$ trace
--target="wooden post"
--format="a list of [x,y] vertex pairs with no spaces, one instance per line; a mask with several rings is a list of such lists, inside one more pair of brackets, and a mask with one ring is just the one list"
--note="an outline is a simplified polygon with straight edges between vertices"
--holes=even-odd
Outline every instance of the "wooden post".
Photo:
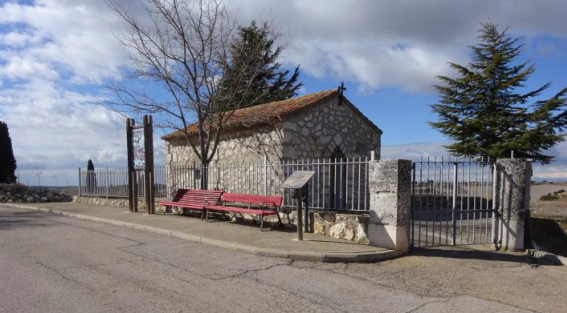
[[303,241],[303,227],[302,206],[302,189],[300,188],[296,190],[297,198],[297,231],[298,239],[299,241]]
[[138,212],[138,178],[135,167],[132,172],[133,187],[132,191],[133,203],[133,212]]
[[127,156],[128,178],[128,191],[129,211],[135,212],[137,208],[137,201],[135,193],[135,183],[133,157],[134,159],[133,144],[133,132],[134,120],[129,117],[126,121],[127,148]]
[[152,117],[149,115],[145,115],[143,123],[144,127],[144,133],[145,171],[145,183],[146,199],[147,214],[155,214],[155,200],[154,179],[153,144],[153,134]]

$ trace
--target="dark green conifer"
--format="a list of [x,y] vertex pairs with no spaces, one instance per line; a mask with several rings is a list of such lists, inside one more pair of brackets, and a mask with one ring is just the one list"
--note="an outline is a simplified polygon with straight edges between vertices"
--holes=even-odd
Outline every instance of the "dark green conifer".
[[535,70],[535,66],[526,61],[520,63],[517,59],[523,49],[517,38],[513,38],[507,34],[507,30],[500,31],[497,25],[490,23],[483,23],[480,32],[480,43],[472,47],[472,61],[466,66],[450,63],[450,65],[458,74],[457,78],[439,77],[444,84],[436,87],[440,95],[440,103],[432,105],[433,111],[439,115],[439,121],[430,123],[433,127],[454,140],[452,144],[446,146],[451,153],[458,156],[470,157],[509,158],[513,150],[515,158],[530,158],[543,164],[549,163],[554,157],[544,153],[563,139],[562,131],[567,124],[567,114],[565,110],[567,87],[551,98],[533,102],[543,91],[549,88],[550,82],[534,90],[524,92],[525,83]]
[[223,79],[223,87],[231,90],[230,106],[239,108],[253,106],[259,104],[288,99],[296,96],[303,83],[298,81],[299,75],[299,67],[298,65],[290,76],[290,70],[282,70],[282,64],[277,62],[284,47],[275,45],[276,36],[272,33],[270,25],[264,22],[259,28],[254,20],[250,26],[238,28],[237,38],[231,47],[232,61],[230,66]]
[[16,181],[15,171],[17,167],[16,161],[13,153],[11,137],[10,136],[7,124],[0,120],[0,183],[15,183]]

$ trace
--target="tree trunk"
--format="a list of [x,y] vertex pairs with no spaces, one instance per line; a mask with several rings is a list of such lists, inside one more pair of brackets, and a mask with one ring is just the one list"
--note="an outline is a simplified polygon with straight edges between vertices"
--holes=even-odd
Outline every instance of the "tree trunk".
[[201,164],[201,187],[200,185],[201,190],[204,190],[208,189],[208,168],[209,164],[205,162],[202,161]]

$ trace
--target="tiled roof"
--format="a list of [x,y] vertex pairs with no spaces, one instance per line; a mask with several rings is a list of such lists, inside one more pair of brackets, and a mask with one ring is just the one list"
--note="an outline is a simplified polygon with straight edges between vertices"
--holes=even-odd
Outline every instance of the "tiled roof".
[[[224,127],[225,130],[243,127],[248,128],[276,123],[282,120],[287,116],[298,112],[305,108],[318,103],[338,94],[338,90],[334,89],[315,93],[295,98],[258,105],[251,107],[236,110],[228,119]],[[181,131],[176,131],[161,137],[162,139],[167,140],[173,139],[182,135]],[[188,126],[188,132],[191,134],[197,134],[197,123]]]

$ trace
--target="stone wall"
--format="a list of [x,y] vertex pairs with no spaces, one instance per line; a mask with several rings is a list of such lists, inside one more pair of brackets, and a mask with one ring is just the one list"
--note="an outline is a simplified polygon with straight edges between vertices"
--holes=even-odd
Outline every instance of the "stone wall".
[[[261,162],[266,155],[268,160],[273,162],[278,161],[282,158],[282,149],[283,133],[281,129],[282,125],[278,124],[270,127],[262,127],[230,133],[222,137],[217,149],[213,162],[225,164],[231,163],[254,162]],[[181,140],[165,141],[166,166],[193,165],[199,166],[200,161],[190,146]]]
[[346,103],[339,105],[337,97],[313,106],[300,114],[283,122],[284,133],[283,150],[283,157],[289,159],[297,159],[330,158],[334,149],[338,146],[346,157],[370,157],[371,151],[375,152],[376,159],[380,159],[381,137],[381,132],[371,126]]
[[[127,198],[110,198],[99,197],[77,196],[73,196],[72,201],[78,203],[92,204],[96,205],[109,206],[114,206],[128,208],[129,203]],[[146,204],[144,200],[138,198],[138,211],[142,212],[146,212]],[[155,201],[156,214],[162,212],[163,207],[159,206],[159,201]]]

